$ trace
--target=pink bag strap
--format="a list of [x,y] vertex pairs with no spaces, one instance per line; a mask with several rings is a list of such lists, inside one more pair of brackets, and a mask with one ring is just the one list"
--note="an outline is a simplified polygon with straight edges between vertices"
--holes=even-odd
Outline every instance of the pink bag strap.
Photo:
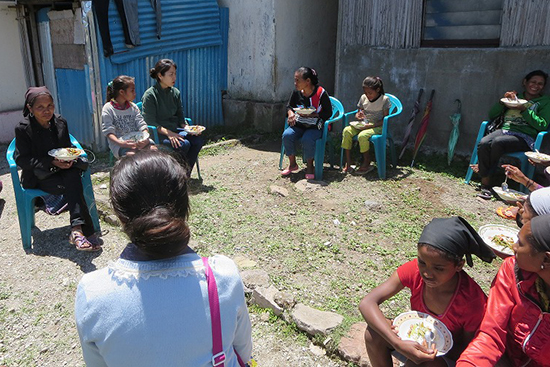
[[[219,304],[219,300],[216,281],[211,268],[209,265],[207,257],[202,257],[203,263],[205,267],[205,273],[207,284],[210,310],[212,331],[213,351],[212,363],[214,367],[218,366],[223,367],[226,357],[223,348],[220,311]],[[247,366],[242,360],[236,350],[233,352],[235,352],[239,365],[243,367]]]

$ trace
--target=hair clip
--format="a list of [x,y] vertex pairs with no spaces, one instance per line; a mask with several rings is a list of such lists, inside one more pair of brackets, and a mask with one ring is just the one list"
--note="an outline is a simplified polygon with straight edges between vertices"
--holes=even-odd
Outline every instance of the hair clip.
[[317,74],[318,73],[314,70],[316,69],[311,68],[312,72],[312,74],[316,76]]
[[113,81],[111,80],[108,84],[107,86],[112,88],[113,86]]

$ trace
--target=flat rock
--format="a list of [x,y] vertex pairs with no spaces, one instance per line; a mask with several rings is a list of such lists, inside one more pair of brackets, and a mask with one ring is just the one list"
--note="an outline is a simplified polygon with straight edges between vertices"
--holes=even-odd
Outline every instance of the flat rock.
[[241,272],[241,276],[243,283],[245,287],[245,291],[252,292],[252,290],[258,287],[262,287],[267,288],[269,285],[269,277],[268,273],[263,270],[257,269],[253,269],[251,270],[245,270]]
[[366,200],[364,203],[365,207],[370,210],[380,210],[382,206],[379,202],[370,200]]
[[352,325],[347,335],[341,338],[338,348],[338,352],[343,359],[354,363],[361,367],[369,367],[371,366],[369,361],[365,345],[364,337],[364,333],[367,326],[366,322],[361,322]]
[[251,268],[255,267],[257,263],[256,262],[245,257],[240,255],[237,256],[233,258],[233,260],[237,265],[240,269],[244,269]]
[[275,294],[279,291],[273,286],[270,286],[266,288],[262,287],[258,287],[253,290],[252,295],[251,301],[255,304],[259,306],[259,307],[272,309],[276,315],[282,315],[283,309],[279,306],[278,306],[274,299]]
[[286,188],[274,185],[271,185],[270,188],[270,192],[273,194],[279,195],[283,197],[287,197],[289,194],[288,190]]
[[324,336],[332,330],[341,324],[343,320],[343,316],[332,312],[322,311],[312,308],[303,304],[297,304],[292,311],[291,314],[292,319],[299,329],[304,331],[311,335],[323,334]]

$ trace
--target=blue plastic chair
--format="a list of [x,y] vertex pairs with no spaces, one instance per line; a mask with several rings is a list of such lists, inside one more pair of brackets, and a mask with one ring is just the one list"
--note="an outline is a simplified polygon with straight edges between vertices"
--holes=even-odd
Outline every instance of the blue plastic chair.
[[[160,145],[160,143],[158,131],[156,126],[148,125],[148,128],[153,139],[156,145]],[[199,180],[203,180],[202,179],[200,171],[199,160],[197,156],[196,164],[197,174]],[[185,118],[186,123],[189,125],[193,125],[193,123],[191,118]],[[142,111],[142,102],[138,102],[137,104],[136,102],[137,107]],[[114,157],[111,151],[110,156],[110,161],[111,165]]]
[[[468,184],[470,183],[473,172],[471,165],[478,164],[478,145],[480,141],[485,135],[487,126],[490,121],[483,121],[480,126],[478,133],[465,179],[465,183]],[[528,162],[528,158],[523,151],[519,152],[508,153],[504,155],[518,159],[520,162],[520,168],[523,173],[531,180],[534,174],[535,167]],[[544,132],[539,132],[535,141],[534,149],[540,149],[544,137],[547,133],[547,131],[542,131]],[[520,191],[527,193],[530,191],[527,188],[520,184]]]
[[[398,115],[402,112],[403,109],[402,104],[398,98],[391,94],[385,92],[385,95],[389,97],[391,104],[389,115],[384,118],[383,123],[382,134],[378,135],[373,135],[369,140],[373,143],[375,150],[375,155],[379,178],[384,180],[386,177],[386,145],[390,144],[390,154],[393,167],[396,167],[397,161],[394,143],[391,133],[388,127],[389,119]],[[354,120],[357,110],[344,114],[344,119],[343,128],[349,125],[349,122]],[[341,148],[340,167],[343,167],[344,149]],[[353,138],[356,140],[357,136]]]
[[[322,181],[323,171],[323,166],[325,154],[325,148],[328,138],[328,129],[330,125],[343,117],[344,111],[343,106],[339,100],[333,97],[330,97],[332,108],[332,117],[324,123],[323,132],[322,137],[316,141],[316,146],[314,158],[315,168],[314,177],[315,175],[315,180]],[[282,166],[284,157],[284,144],[282,144],[281,149],[279,165],[279,169],[282,170]],[[332,145],[329,143],[329,162],[332,168],[333,165],[332,158]],[[289,126],[286,118],[284,128],[285,130]]]
[[[39,189],[26,189],[21,186],[20,179],[16,163],[13,157],[15,149],[15,140],[14,138],[8,147],[6,157],[9,165],[15,196],[21,235],[23,247],[26,251],[31,249],[32,242],[31,239],[31,230],[35,223],[35,217],[34,202],[37,197],[49,194]],[[94,229],[97,233],[101,231],[98,213],[91,179],[90,170],[88,169],[82,175],[83,192],[93,223]],[[71,144],[80,150],[82,148],[78,141],[70,134]],[[82,157],[87,157],[85,153]]]

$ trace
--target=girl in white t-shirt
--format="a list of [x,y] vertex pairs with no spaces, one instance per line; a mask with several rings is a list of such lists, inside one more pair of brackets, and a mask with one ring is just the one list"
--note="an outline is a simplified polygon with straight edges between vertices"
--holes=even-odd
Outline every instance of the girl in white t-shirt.
[[149,135],[147,125],[141,114],[139,108],[132,102],[136,96],[134,78],[122,75],[117,77],[108,84],[106,96],[107,101],[102,110],[102,132],[107,137],[110,149],[115,157],[119,158],[127,154],[134,154],[139,150],[158,150],[153,142],[149,139]]
[[353,121],[343,130],[343,134],[341,146],[345,150],[346,156],[346,163],[343,169],[344,174],[352,171],[351,164],[351,151],[354,136],[358,136],[360,151],[364,157],[361,166],[356,172],[358,174],[365,174],[375,169],[371,164],[370,147],[370,143],[369,139],[374,135],[382,133],[383,119],[388,115],[391,104],[390,100],[384,93],[383,82],[379,77],[367,76],[363,82],[363,89],[364,93],[357,104],[358,110],[355,116],[358,121]]

